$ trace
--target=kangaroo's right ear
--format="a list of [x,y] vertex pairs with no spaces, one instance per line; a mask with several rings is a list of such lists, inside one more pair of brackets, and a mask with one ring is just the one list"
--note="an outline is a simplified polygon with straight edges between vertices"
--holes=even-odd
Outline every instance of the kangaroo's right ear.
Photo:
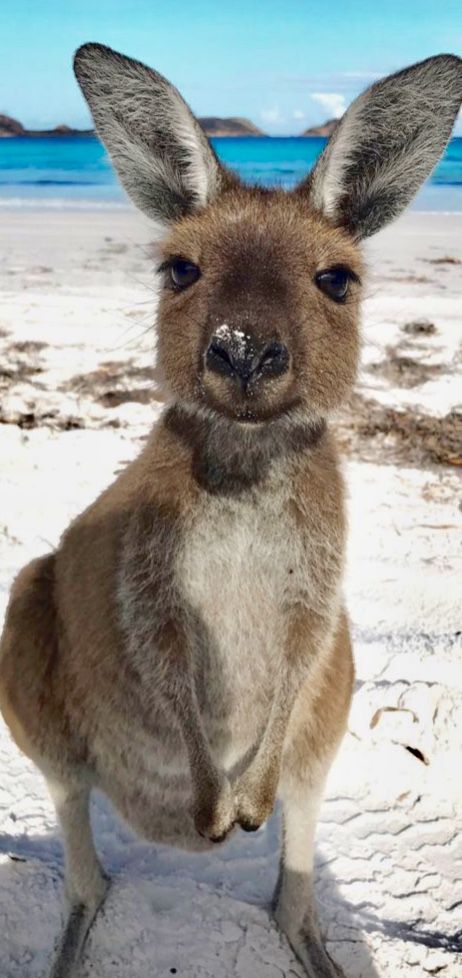
[[377,82],[353,102],[338,125],[309,177],[298,187],[298,192],[309,196],[312,206],[321,211],[335,224],[345,227],[357,240],[373,234],[399,214],[410,201],[437,163],[448,141],[462,101],[462,60],[452,55],[436,55]]
[[85,44],[77,50],[74,61],[75,74],[93,115],[96,128],[110,155],[124,188],[139,207],[163,226],[204,205],[218,192],[223,171],[202,129],[178,91],[163,76],[139,62],[124,56],[101,44]]

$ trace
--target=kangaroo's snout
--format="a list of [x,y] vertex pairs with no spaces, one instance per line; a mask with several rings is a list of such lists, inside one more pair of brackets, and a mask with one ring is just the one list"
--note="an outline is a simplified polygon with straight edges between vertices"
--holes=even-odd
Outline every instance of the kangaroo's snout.
[[259,342],[252,334],[237,328],[233,329],[224,323],[213,335],[205,355],[206,368],[213,372],[230,378],[246,389],[264,379],[280,376],[288,370],[290,359],[287,347],[277,340]]
[[[251,319],[244,309],[244,314],[215,327],[208,339],[202,353],[201,389],[209,407],[239,420],[252,421],[268,420],[286,411],[293,401],[295,393],[294,384],[292,347],[264,314]],[[266,326],[257,325],[264,322]]]

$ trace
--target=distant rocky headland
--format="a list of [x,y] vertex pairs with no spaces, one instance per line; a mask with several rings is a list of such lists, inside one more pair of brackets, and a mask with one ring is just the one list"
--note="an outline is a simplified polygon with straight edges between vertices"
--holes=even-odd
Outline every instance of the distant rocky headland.
[[[210,116],[198,119],[207,135],[212,137],[219,136],[262,136],[266,134],[248,119],[234,117],[224,118]],[[75,129],[63,124],[49,130],[28,130],[17,120],[4,114],[0,114],[0,137],[50,137],[89,136],[94,135],[94,130],[83,130]]]
[[265,136],[266,134],[252,122],[244,118],[235,117],[223,118],[213,117],[199,117],[199,121],[206,134],[211,137],[226,136]]
[[[199,121],[208,137],[260,137],[268,135],[251,121],[241,117],[200,117]],[[75,129],[64,124],[59,125],[49,130],[33,130],[27,129],[17,120],[5,114],[0,114],[0,138],[17,137],[53,137],[94,136],[94,130],[90,129],[86,130]],[[320,125],[309,128],[299,135],[305,137],[329,137],[338,124],[339,119],[331,119]]]
[[330,137],[336,128],[340,120],[338,119],[331,119],[318,126],[311,127],[305,130],[301,135],[305,137]]
[[28,130],[17,120],[4,114],[0,114],[0,137],[57,137],[79,135],[94,135],[94,130],[76,130],[64,124],[58,126],[50,130]]

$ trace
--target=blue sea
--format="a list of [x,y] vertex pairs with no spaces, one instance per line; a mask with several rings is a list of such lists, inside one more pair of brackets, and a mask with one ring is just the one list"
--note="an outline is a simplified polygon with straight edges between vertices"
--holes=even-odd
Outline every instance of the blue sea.
[[[0,207],[44,206],[58,208],[127,206],[127,199],[119,186],[107,154],[98,140],[92,136],[76,137],[30,138],[25,137],[0,139]],[[280,137],[240,138],[217,138],[212,141],[220,158],[246,181],[268,186],[293,187],[311,168],[326,142],[323,138]],[[452,139],[440,163],[413,203],[414,208],[425,211],[462,211],[462,137]]]

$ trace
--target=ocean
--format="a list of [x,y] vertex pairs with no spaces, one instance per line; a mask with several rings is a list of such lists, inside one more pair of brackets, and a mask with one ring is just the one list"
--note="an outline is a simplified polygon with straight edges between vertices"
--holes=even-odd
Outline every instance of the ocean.
[[[34,138],[23,137],[0,139],[0,207],[27,207],[74,208],[127,206],[127,200],[118,183],[107,154],[98,140],[93,136],[73,137]],[[326,142],[323,138],[282,137],[215,138],[212,142],[221,160],[236,171],[243,180],[267,186],[293,187],[311,168]],[[413,208],[425,211],[462,211],[462,136],[451,140],[441,161],[412,204]]]

